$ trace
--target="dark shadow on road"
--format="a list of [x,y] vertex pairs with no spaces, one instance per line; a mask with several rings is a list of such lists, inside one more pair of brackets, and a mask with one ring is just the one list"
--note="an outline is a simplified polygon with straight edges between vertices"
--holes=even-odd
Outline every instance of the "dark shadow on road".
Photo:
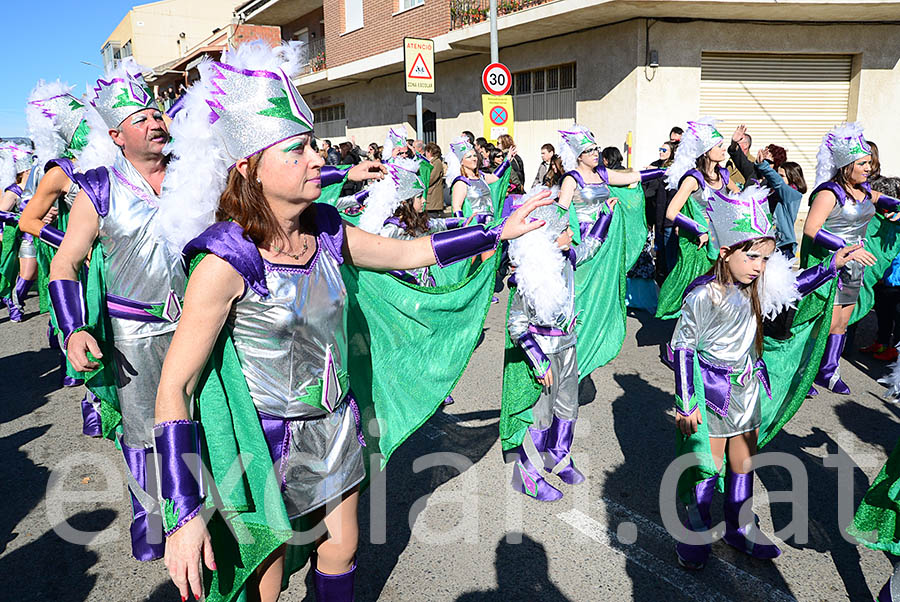
[[[0,573],[5,576],[2,599],[22,601],[54,600],[60,602],[79,602],[92,599],[90,595],[97,580],[97,575],[89,574],[90,569],[98,562],[98,554],[85,546],[65,541],[51,529],[34,541],[0,558]],[[68,519],[68,526],[80,531],[100,531],[108,527],[116,517],[117,512],[107,509],[88,512],[80,512]],[[123,582],[123,591],[127,591],[127,583]]]
[[640,329],[635,333],[636,345],[640,347],[664,345],[670,341],[673,333],[676,320],[661,320],[646,311],[642,311],[628,310],[628,316],[632,317],[639,321],[641,325]]
[[[498,409],[457,414],[438,412],[392,455],[385,472],[386,483],[384,503],[386,517],[372,517],[372,487],[361,497],[359,511],[360,536],[358,554],[359,571],[356,578],[357,599],[366,602],[379,599],[386,583],[411,537],[411,528],[418,518],[417,510],[424,508],[425,502],[435,489],[461,474],[455,466],[440,465],[413,472],[413,461],[426,454],[447,453],[462,456],[473,465],[483,458],[499,437],[497,419],[499,415]],[[372,543],[372,531],[380,531],[379,523],[384,520],[385,543]],[[453,504],[452,516],[460,512],[458,504]],[[450,519],[449,530],[456,524],[456,519]],[[495,462],[502,463],[503,459],[498,456]],[[477,421],[477,425],[462,424]],[[314,598],[307,596],[306,600],[311,602]]]
[[503,602],[516,600],[550,602],[570,602],[549,579],[547,554],[543,545],[527,536],[523,535],[520,544],[510,544],[505,537],[497,544],[495,564],[498,587],[494,590],[468,592],[458,597],[456,602]]
[[884,411],[867,407],[850,399],[833,408],[842,427],[853,433],[863,442],[879,446],[884,449],[886,455],[890,454],[897,442],[897,415],[900,410],[895,404],[884,404]]
[[[621,516],[622,506],[655,524],[657,529],[638,526],[638,539],[635,544],[625,545],[612,534],[609,544],[627,558],[626,570],[632,582],[632,592],[622,592],[621,599],[642,600],[678,600],[686,598],[684,591],[657,577],[634,561],[636,545],[643,554],[650,554],[662,561],[677,567],[674,549],[675,540],[665,534],[660,515],[660,483],[667,467],[675,458],[675,425],[671,410],[673,402],[672,392],[652,385],[636,374],[615,374],[614,379],[624,393],[612,402],[613,427],[625,461],[609,471],[601,494],[610,517]],[[712,554],[785,592],[790,592],[790,588],[774,563],[756,561],[733,550],[723,542],[713,544]],[[746,595],[741,600],[765,600],[763,592],[754,593],[745,578],[738,578],[738,572],[726,572],[709,567],[705,570],[693,573],[683,572],[683,580],[702,582],[707,587],[723,593],[743,591]],[[723,495],[716,493],[712,508],[713,525],[722,520]],[[675,498],[675,490],[665,495]],[[616,523],[609,526],[615,533]]]
[[[804,544],[797,543],[793,537],[787,540],[786,544],[798,549],[811,549],[830,556],[843,583],[849,600],[866,600],[872,598],[860,565],[860,554],[856,544],[846,541],[842,535],[853,516],[843,517],[838,514],[838,499],[849,492],[839,490],[849,484],[839,482],[838,468],[825,467],[822,457],[808,453],[805,449],[816,449],[824,445],[826,454],[837,454],[838,444],[830,435],[819,428],[814,426],[811,434],[801,438],[783,430],[764,448],[764,452],[781,452],[793,455],[801,460],[807,472],[809,492],[809,527],[808,542]],[[767,466],[757,473],[769,492],[792,490],[791,476],[786,469]],[[772,505],[772,519],[776,531],[786,528],[795,517],[793,504],[776,503]],[[851,513],[858,505],[870,485],[862,470],[854,467],[851,483],[853,487]],[[838,414],[843,424],[842,410],[838,409]]]
[[180,599],[180,595],[179,591],[172,581],[167,581],[167,582],[157,587],[150,595],[147,599],[147,602],[172,602]]
[[[60,388],[59,354],[55,351],[48,348],[39,351],[26,351],[0,357],[0,375],[8,382],[0,391],[0,424],[7,423],[32,412],[46,404],[48,395]],[[28,386],[16,386],[17,380],[20,384],[23,379],[27,379]]]
[[[0,554],[4,553],[9,543],[19,535],[12,531],[19,523],[41,500],[45,492],[50,471],[45,467],[36,465],[21,448],[36,439],[44,435],[49,429],[49,424],[23,430],[0,439],[0,482],[4,483],[4,490],[8,493],[2,497],[3,501],[0,507]],[[16,494],[10,495],[14,489]]]
[[591,404],[596,398],[597,391],[596,386],[592,379],[592,376],[589,375],[579,383],[578,400],[579,406],[583,406]]

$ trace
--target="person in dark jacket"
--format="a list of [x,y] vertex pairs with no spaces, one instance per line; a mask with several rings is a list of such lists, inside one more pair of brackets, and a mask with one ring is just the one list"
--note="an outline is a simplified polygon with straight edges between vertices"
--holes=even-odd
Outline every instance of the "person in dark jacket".
[[800,165],[793,162],[784,161],[776,168],[771,150],[767,147],[758,153],[755,169],[763,178],[770,189],[774,192],[770,197],[770,206],[774,198],[774,207],[772,211],[775,220],[777,249],[791,259],[796,255],[797,243],[794,227],[802,198],[808,189]]

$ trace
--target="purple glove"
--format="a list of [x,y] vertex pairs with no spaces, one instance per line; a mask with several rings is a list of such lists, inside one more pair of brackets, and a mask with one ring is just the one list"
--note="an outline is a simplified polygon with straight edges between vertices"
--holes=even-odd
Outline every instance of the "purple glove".
[[494,249],[500,241],[500,236],[506,222],[505,218],[490,229],[477,225],[449,230],[433,234],[431,238],[433,251],[438,265],[444,267],[456,262]]
[[706,233],[701,229],[700,225],[696,222],[679,213],[673,221],[673,225],[679,228],[680,232],[687,232],[699,238],[701,235]]
[[526,332],[517,341],[519,345],[525,353],[525,357],[537,378],[543,378],[551,368],[551,363],[549,359],[540,347],[532,333]]
[[836,251],[847,246],[847,243],[840,237],[829,232],[823,228],[820,228],[813,239],[815,243],[824,248],[831,251]]
[[44,225],[39,232],[39,239],[58,249],[64,237],[64,233],[55,227],[48,225]]
[[52,307],[56,320],[57,326],[63,335],[63,349],[66,349],[68,340],[73,333],[85,329],[87,321],[82,282],[70,280],[53,280],[49,282],[48,289]]
[[154,449],[157,456],[156,465],[160,488],[161,505],[165,535],[170,536],[192,518],[201,510],[206,492],[203,475],[203,465],[199,432],[200,426],[198,422],[187,420],[176,420],[156,424],[153,428]]
[[653,180],[659,179],[665,175],[666,171],[665,169],[648,169],[640,171],[641,181],[643,183]]

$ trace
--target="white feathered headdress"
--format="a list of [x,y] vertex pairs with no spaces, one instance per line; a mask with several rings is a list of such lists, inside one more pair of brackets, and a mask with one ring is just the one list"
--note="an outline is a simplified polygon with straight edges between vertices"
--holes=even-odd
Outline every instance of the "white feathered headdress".
[[461,175],[461,160],[470,152],[475,152],[474,148],[469,141],[468,137],[463,135],[456,138],[450,143],[450,153],[446,155],[447,165],[447,171],[445,177],[445,181],[448,186],[452,186],[454,180]]
[[384,165],[388,171],[387,176],[370,187],[365,209],[359,221],[359,227],[368,232],[375,234],[379,233],[386,220],[393,215],[399,205],[405,200],[423,195],[426,190],[426,186],[418,173],[419,165],[419,160],[399,157]]
[[724,137],[716,129],[717,121],[711,117],[704,117],[696,121],[687,121],[687,129],[679,142],[673,162],[666,171],[666,182],[667,188],[673,190],[677,189],[684,174],[695,168],[697,159],[711,149],[724,141]]
[[817,154],[817,162],[815,188],[832,179],[839,169],[863,157],[871,154],[871,149],[865,140],[862,125],[858,122],[844,124],[833,129],[824,136]]
[[85,104],[71,94],[71,87],[58,80],[50,82],[39,80],[29,96],[25,111],[30,136],[34,143],[39,165],[43,167],[46,162],[63,156],[78,133],[77,146],[83,145],[86,126],[83,122]]
[[0,195],[10,186],[16,183],[17,173],[15,167],[15,163],[11,152],[6,149],[0,148]]
[[305,47],[297,42],[272,47],[260,40],[255,40],[223,54],[222,64],[207,59],[199,65],[200,77],[185,93],[183,109],[176,115],[171,127],[172,140],[166,148],[172,154],[159,203],[159,216],[155,223],[156,234],[178,257],[186,244],[214,222],[219,199],[226,186],[229,168],[238,161],[297,134],[311,132],[313,128],[313,115],[289,78],[301,71]]
[[560,152],[560,158],[566,171],[571,171],[576,169],[577,165],[577,160],[579,156],[590,149],[598,146],[592,132],[585,127],[575,124],[567,130],[558,130],[561,137]]

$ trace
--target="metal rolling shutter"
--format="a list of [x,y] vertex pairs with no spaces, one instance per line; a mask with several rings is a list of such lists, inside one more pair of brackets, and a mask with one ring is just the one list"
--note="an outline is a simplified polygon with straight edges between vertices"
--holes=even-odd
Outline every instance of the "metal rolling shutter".
[[703,52],[701,70],[700,115],[710,115],[722,121],[719,130],[729,141],[735,127],[743,122],[752,136],[752,153],[771,143],[784,147],[790,160],[801,164],[809,187],[813,185],[817,150],[824,134],[835,125],[847,120],[849,101],[852,57],[848,55],[804,55],[713,53]]

